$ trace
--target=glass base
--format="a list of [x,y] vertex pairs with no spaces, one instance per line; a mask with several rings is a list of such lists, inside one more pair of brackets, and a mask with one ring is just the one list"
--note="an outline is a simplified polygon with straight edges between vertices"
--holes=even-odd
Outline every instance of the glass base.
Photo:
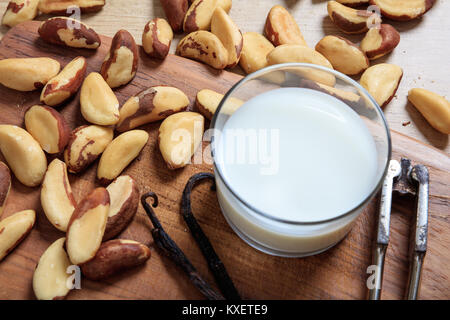
[[[260,243],[249,237],[240,231],[231,221],[224,213],[223,215],[229,225],[233,230],[242,240],[255,249],[262,252],[270,255],[275,256],[290,258],[299,258],[311,256],[319,254],[326,251],[334,246],[344,239],[346,235],[340,240],[336,242],[325,248],[316,251],[310,252],[301,252],[303,253],[295,252],[289,252],[277,250],[266,246]],[[221,209],[223,213],[223,208],[221,208]]]

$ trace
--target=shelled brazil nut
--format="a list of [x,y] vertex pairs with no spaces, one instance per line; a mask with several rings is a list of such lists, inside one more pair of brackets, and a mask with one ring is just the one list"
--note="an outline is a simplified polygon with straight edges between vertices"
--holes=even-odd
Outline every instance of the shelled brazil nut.
[[228,64],[228,51],[217,36],[210,32],[201,30],[203,31],[199,31],[193,32],[184,37],[179,43],[177,47],[176,53],[181,56],[204,62],[205,63],[216,69],[224,69]]
[[61,72],[47,82],[43,89],[39,100],[49,106],[53,107],[61,104],[67,100],[77,92],[81,85],[84,79],[87,67],[87,60],[83,57],[80,56],[75,58],[66,65]]
[[267,17],[264,29],[264,33],[267,38],[276,46],[284,44],[297,44],[307,46],[299,27],[294,18],[284,7],[279,5],[274,5],[276,6],[272,7]]
[[105,232],[103,237],[103,241],[108,240],[113,238],[123,231],[131,221],[135,215],[139,204],[139,189],[135,180],[128,175],[123,175],[115,179],[112,183],[107,186],[106,190],[108,191],[110,198],[110,207]]
[[404,1],[382,0],[370,0],[370,4],[375,5],[380,8],[382,15],[387,17],[393,20],[406,21],[418,18],[425,14],[429,10],[431,9],[436,1],[434,0],[412,0]]
[[189,33],[200,30],[209,30],[212,16],[216,8],[220,7],[227,12],[231,9],[232,1],[230,0],[194,0],[186,13],[183,25],[183,28],[185,32]]
[[188,0],[160,0],[160,2],[166,15],[170,25],[174,32],[179,32],[183,31],[183,24],[185,16],[189,6]]
[[266,38],[262,35],[258,33],[254,32],[247,32],[243,34],[243,46],[239,63],[243,70],[248,74],[252,73],[265,67],[268,65],[267,59],[267,55],[275,48],[273,44]]
[[96,188],[80,201],[72,215],[68,226],[67,233],[66,247],[69,258],[72,263],[78,265],[93,259],[101,244],[105,230],[110,204],[110,200],[108,192],[105,188]]
[[70,173],[78,173],[84,170],[101,155],[108,145],[113,139],[113,129],[96,125],[86,125],[74,129],[71,134],[66,148],[64,152],[64,159]]
[[442,96],[438,94],[428,90],[421,88],[414,88],[409,91],[408,95],[408,99],[417,109],[420,112],[433,128],[444,134],[450,134],[450,102]]
[[66,17],[53,17],[42,22],[38,30],[40,37],[45,41],[52,44],[62,45],[64,46],[78,48],[96,49],[101,45],[101,40],[98,34],[90,27],[78,20]]
[[400,41],[400,35],[396,29],[392,26],[388,24],[381,24],[379,28],[371,28],[367,33],[361,42],[360,46],[362,50],[370,60],[377,59],[389,53],[395,49]]
[[121,239],[115,239],[102,243],[97,253],[94,258],[81,266],[82,273],[87,278],[93,280],[100,280],[111,276],[122,271],[145,263],[151,257],[151,251],[147,246],[136,241]]
[[2,19],[2,24],[11,27],[13,27],[22,22],[32,20],[37,16],[38,12],[38,5],[40,0],[10,0]]
[[116,126],[116,131],[123,132],[135,128],[141,125],[156,121],[161,120],[174,113],[186,110],[189,104],[189,100],[185,93],[177,88],[168,86],[155,86],[144,90],[132,97],[128,99],[120,109],[120,119]]
[[74,198],[67,174],[67,168],[66,164],[58,159],[54,159],[49,165],[46,172],[42,185],[40,197],[41,205],[46,216],[50,223],[58,229],[66,233],[70,219],[77,204]]
[[211,21],[211,32],[219,38],[226,49],[228,53],[228,63],[227,68],[231,68],[237,65],[240,59],[243,45],[243,38],[242,34],[240,30],[236,24],[226,12],[220,6],[215,9]]
[[0,262],[7,255],[24,240],[27,235],[29,234],[35,223],[36,215],[34,210],[25,210],[16,213],[0,221]]
[[139,58],[137,46],[132,35],[127,31],[122,29],[115,34],[112,40],[110,49],[103,62],[100,73],[110,87],[115,88],[126,84],[134,78],[137,70]]
[[201,145],[204,126],[204,118],[201,114],[193,112],[180,112],[170,116],[163,121],[159,129],[159,134],[158,138],[160,151],[169,169],[176,169],[184,167],[189,163],[197,148]]
[[82,13],[86,13],[95,12],[101,10],[105,4],[106,0],[63,0],[65,1],[57,0],[39,0],[39,11],[46,14],[54,14],[52,15],[59,14],[63,15],[65,14],[69,14],[68,9],[74,6],[79,8]]
[[66,146],[68,142],[70,134],[70,130],[63,116],[53,108],[43,105],[34,105],[25,112],[24,121],[26,129],[40,145],[44,151],[50,154],[56,154],[62,152]]
[[171,43],[173,39],[173,32],[170,26],[166,20],[160,18],[156,18],[149,21],[146,25],[143,32],[142,39],[142,44],[145,52],[151,57],[160,59],[164,59],[168,55]]
[[104,126],[116,124],[119,120],[119,101],[110,87],[99,73],[91,72],[85,79],[81,88],[80,99],[81,113],[86,120],[91,123]]
[[[294,62],[314,64],[332,69],[334,68],[328,59],[318,52],[308,47],[300,45],[287,45],[289,44],[279,46],[274,49],[268,54],[267,59],[269,65]],[[334,75],[324,71],[305,68],[304,71],[299,69],[295,72],[301,76],[311,80],[316,81],[329,86],[334,86],[336,81]]]
[[[196,98],[196,106],[202,115],[208,119],[211,120],[218,107],[224,96],[223,95],[212,90],[207,89],[203,89],[198,92]],[[241,100],[234,97],[230,97],[222,108],[221,112],[223,112],[226,114],[231,115],[245,102]]]
[[53,59],[45,57],[38,57],[36,58],[11,58],[0,60],[0,83],[6,87],[20,91],[32,91],[43,88],[48,81],[57,75],[60,70],[60,66],[59,62]]
[[369,61],[364,52],[356,45],[350,41],[342,37],[336,36],[325,36],[315,45],[315,50],[320,53],[332,64],[333,68],[347,75],[357,75],[369,67]]
[[390,102],[395,95],[403,75],[402,68],[396,65],[384,63],[373,66],[367,69],[362,75],[360,81],[361,85],[373,96],[382,109]]
[[17,179],[26,186],[31,187],[38,186],[43,180],[47,166],[47,160],[43,150],[37,141],[25,130],[19,127],[12,125],[0,125],[0,150]]
[[351,34],[362,33],[366,32],[368,29],[367,22],[370,17],[373,14],[364,10],[359,10],[348,7],[343,5],[338,2],[334,1],[328,1],[327,6],[328,13],[330,18],[338,28],[340,28],[343,32]]
[[68,281],[71,276],[67,271],[67,270],[71,263],[64,248],[66,238],[60,238],[51,244],[45,251],[40,258],[33,275],[33,290],[35,295],[38,300],[63,300],[70,290],[70,286],[68,286]]
[[101,184],[105,185],[111,183],[115,178],[119,176],[124,169],[137,157],[146,144],[149,137],[148,133],[142,130],[132,130],[121,134],[117,137],[107,146],[100,159],[97,169],[97,177]]

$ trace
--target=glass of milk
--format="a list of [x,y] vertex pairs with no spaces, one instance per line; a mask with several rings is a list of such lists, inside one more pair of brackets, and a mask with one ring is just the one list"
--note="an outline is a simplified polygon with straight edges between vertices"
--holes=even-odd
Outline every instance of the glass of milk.
[[219,204],[226,219],[233,230],[247,243],[257,249],[269,254],[288,257],[303,257],[323,252],[343,239],[365,207],[381,186],[391,156],[391,144],[389,130],[382,111],[368,92],[352,79],[336,71],[315,65],[294,63],[271,66],[249,75],[239,82],[226,94],[214,116],[211,125],[213,132],[211,144]]

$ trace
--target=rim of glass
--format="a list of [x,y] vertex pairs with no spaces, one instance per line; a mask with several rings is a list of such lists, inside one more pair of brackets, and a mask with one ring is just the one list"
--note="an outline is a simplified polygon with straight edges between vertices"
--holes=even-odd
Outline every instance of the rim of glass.
[[227,188],[232,194],[237,199],[254,213],[268,219],[279,222],[292,225],[318,225],[339,220],[348,216],[364,207],[369,200],[376,194],[381,186],[386,175],[391,157],[392,148],[390,130],[383,112],[375,100],[366,89],[361,86],[358,82],[338,71],[321,66],[307,63],[285,63],[283,64],[278,64],[266,67],[244,77],[230,88],[231,89],[225,94],[211,120],[210,128],[214,129],[216,124],[217,118],[225,102],[235,91],[247,82],[267,73],[283,69],[301,67],[305,67],[322,70],[333,74],[342,80],[352,85],[365,94],[372,103],[380,116],[384,127],[387,138],[387,142],[388,152],[384,171],[380,179],[371,192],[354,208],[337,216],[332,218],[314,221],[301,221],[282,219],[257,209],[239,196],[230,186],[219,168],[216,164],[216,159],[214,143],[214,132],[211,138],[211,150],[213,162],[214,173],[219,175],[219,176]]

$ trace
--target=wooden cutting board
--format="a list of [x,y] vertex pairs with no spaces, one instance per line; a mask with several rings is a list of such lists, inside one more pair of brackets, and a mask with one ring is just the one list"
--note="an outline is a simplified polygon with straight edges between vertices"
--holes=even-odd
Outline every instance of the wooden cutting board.
[[[202,184],[193,193],[194,213],[222,259],[243,298],[250,299],[364,299],[366,295],[367,268],[371,263],[371,252],[377,208],[377,200],[373,201],[344,241],[321,255],[300,259],[289,259],[270,256],[259,252],[245,244],[229,227],[221,214],[216,197],[207,184]],[[429,246],[424,266],[421,299],[450,299],[450,217],[449,202],[450,160],[447,154],[393,131],[393,158],[407,157],[429,167],[431,179]],[[152,240],[149,223],[143,209],[140,205],[136,217],[120,237],[140,241],[152,247],[152,258],[145,265],[100,282],[82,280],[81,290],[72,290],[67,299],[202,299],[201,295],[173,263],[159,253]],[[166,230],[211,284],[213,280],[202,256],[179,213],[182,190],[189,177],[198,172],[213,170],[209,165],[192,165],[180,170],[170,172],[165,165],[156,144],[159,122],[142,127],[150,133],[150,140],[141,154],[125,171],[138,181],[141,192],[155,191],[161,200],[156,211]],[[40,205],[38,188],[26,188],[15,179],[3,218],[23,209],[36,209],[37,222],[30,235],[8,256],[0,263],[0,299],[34,299],[31,283],[34,268],[40,256],[51,243],[64,235],[53,227],[47,220]],[[171,55],[163,62],[149,59],[141,48],[138,73],[132,83],[115,91],[121,104],[130,96],[149,86],[162,84],[176,86],[188,95],[193,105],[197,91],[206,88],[225,93],[241,76],[232,73],[218,71],[196,62]],[[46,44],[37,37],[38,22],[27,22],[10,30],[0,43],[0,58],[48,56],[57,59],[63,66],[76,56],[83,55],[88,59],[88,72],[98,71],[112,39],[102,36],[102,46],[96,51],[71,49]],[[391,242],[386,259],[383,298],[396,299],[403,297],[408,270],[407,250],[409,222],[415,207],[402,204],[401,209],[394,212],[391,223]],[[0,87],[0,122],[22,126],[24,110],[39,101],[39,92],[23,93]],[[96,163],[85,174],[69,176],[76,200],[80,199],[96,186],[95,177]],[[79,111],[79,96],[59,110],[73,129],[85,123]]]

